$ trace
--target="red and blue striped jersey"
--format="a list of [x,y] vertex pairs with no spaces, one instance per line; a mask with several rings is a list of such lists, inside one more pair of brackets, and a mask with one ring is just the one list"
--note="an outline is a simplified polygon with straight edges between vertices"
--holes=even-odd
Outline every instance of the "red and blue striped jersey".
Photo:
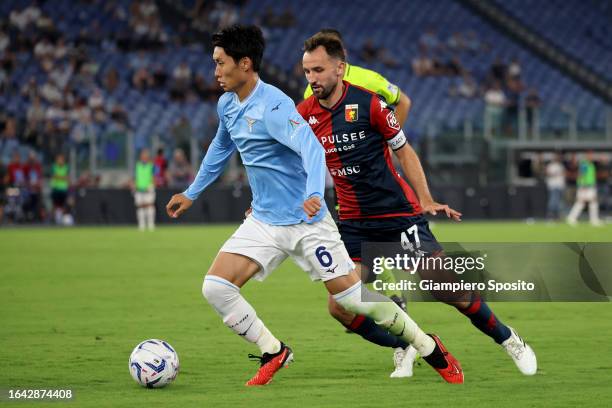
[[395,151],[404,146],[406,140],[394,113],[380,97],[370,91],[343,81],[344,87],[342,97],[331,109],[321,106],[315,96],[311,96],[298,105],[298,111],[309,124],[324,148],[327,166],[334,181],[339,207],[339,220],[412,216],[421,213],[421,208],[413,190],[397,171],[392,163],[389,146]]

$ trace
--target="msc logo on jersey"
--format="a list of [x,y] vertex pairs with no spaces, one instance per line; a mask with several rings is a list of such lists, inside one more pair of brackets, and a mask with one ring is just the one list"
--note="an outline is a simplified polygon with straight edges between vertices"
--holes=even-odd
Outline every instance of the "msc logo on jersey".
[[353,166],[347,166],[340,168],[336,169],[332,168],[329,169],[332,176],[339,177],[345,177],[351,175],[359,174],[361,169],[359,165],[355,165]]
[[389,127],[396,130],[400,130],[400,125],[393,111],[390,111],[387,115],[386,117],[387,123]]
[[345,105],[345,121],[348,122],[356,122],[358,119],[358,104],[348,104],[350,105]]
[[311,125],[319,124],[319,122],[316,118],[315,116],[310,116],[308,122]]

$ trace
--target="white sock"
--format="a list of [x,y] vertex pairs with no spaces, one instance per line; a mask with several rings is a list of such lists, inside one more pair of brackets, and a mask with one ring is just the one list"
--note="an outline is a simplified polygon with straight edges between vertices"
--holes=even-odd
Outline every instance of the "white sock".
[[140,230],[144,230],[146,226],[146,219],[145,208],[141,207],[137,208],[137,215],[138,227]]
[[272,354],[280,351],[280,341],[273,336],[258,317],[254,309],[242,296],[238,287],[225,279],[217,276],[206,276],[204,280],[203,291],[204,296],[222,318],[225,325],[249,342],[257,344],[262,353],[268,353]]
[[257,345],[260,349],[262,353],[274,354],[280,351],[281,347],[281,344],[279,340],[275,338],[265,325],[263,325],[260,335],[256,342]]
[[146,207],[146,221],[150,230],[153,230],[155,227],[155,209],[154,204],[150,206]]
[[[357,283],[344,291],[332,296],[336,301],[347,310],[357,314],[361,314],[371,318],[379,325],[386,328],[390,332],[399,337],[412,344],[421,356],[425,357],[431,354],[435,347],[435,343],[433,339],[421,330],[415,322],[400,308],[396,304],[386,297],[380,294],[368,291],[360,282]],[[361,298],[363,290],[369,299],[376,300],[371,302],[364,302]]]

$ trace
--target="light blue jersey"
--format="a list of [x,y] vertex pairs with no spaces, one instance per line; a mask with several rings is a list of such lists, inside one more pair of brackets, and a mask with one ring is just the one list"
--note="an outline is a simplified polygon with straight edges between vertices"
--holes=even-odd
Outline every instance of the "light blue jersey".
[[[314,222],[323,218],[327,210],[323,199],[325,179],[325,159],[324,150],[309,126],[298,113],[292,100],[277,88],[258,80],[256,87],[244,101],[240,102],[234,91],[223,94],[218,103],[219,127],[193,182],[183,194],[193,200],[221,174],[225,164],[237,148],[244,164],[252,191],[252,214],[256,219],[272,225],[293,225],[303,221]],[[309,221],[302,207],[305,200],[312,196],[318,196],[321,200],[322,207],[319,213]]]

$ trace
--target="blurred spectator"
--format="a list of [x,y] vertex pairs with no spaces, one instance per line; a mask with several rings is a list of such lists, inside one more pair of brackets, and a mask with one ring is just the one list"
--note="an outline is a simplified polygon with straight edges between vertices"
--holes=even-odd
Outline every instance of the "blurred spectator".
[[399,65],[396,59],[389,53],[387,49],[375,45],[372,39],[367,39],[365,43],[363,44],[360,56],[363,61],[371,63],[371,62],[378,61],[382,62],[385,65],[390,68],[395,68]]
[[473,98],[477,95],[478,91],[478,86],[469,71],[464,71],[459,83],[455,86],[452,86],[449,91],[449,95],[455,97]]
[[153,72],[153,83],[156,88],[160,88],[165,87],[168,77],[168,75],[165,70],[162,64],[158,63],[154,65]]
[[112,68],[110,69],[109,69],[104,77],[104,87],[107,92],[112,93],[118,86],[120,82],[120,79],[119,74],[116,68]]
[[534,88],[530,88],[527,95],[525,99],[526,113],[526,117],[528,132],[533,133],[533,129],[535,113],[539,108],[541,104],[541,99],[536,89]]
[[367,39],[365,43],[363,44],[360,55],[360,58],[365,62],[371,63],[377,59],[379,55],[379,48],[375,46],[372,39]]
[[520,80],[522,71],[522,68],[517,58],[513,58],[510,63],[508,67],[508,73],[509,79]]
[[65,38],[62,36],[63,37],[59,37],[55,45],[54,50],[52,57],[56,60],[61,60],[67,56],[68,54],[68,47],[66,44]]
[[45,84],[40,88],[40,94],[44,100],[48,103],[62,102],[62,94],[56,83],[53,80],[49,78]]
[[110,118],[116,123],[121,125],[125,128],[129,128],[129,120],[127,112],[122,105],[118,104],[114,104],[110,111]]
[[42,37],[36,44],[33,51],[35,57],[40,61],[47,59],[54,60],[54,56],[55,48],[48,37]]
[[0,54],[2,54],[9,48],[10,42],[10,38],[8,34],[0,27]]
[[79,98],[71,114],[71,118],[75,122],[70,132],[70,140],[76,150],[77,158],[78,162],[84,162],[89,158],[90,150],[90,142],[95,139],[95,132],[92,123],[91,111],[90,111],[83,98]]
[[444,74],[450,76],[457,76],[462,75],[462,74],[464,70],[462,65],[458,57],[456,56],[455,56],[449,60],[446,64],[444,71],[445,71]]
[[131,82],[133,86],[137,89],[142,91],[148,89],[154,85],[154,79],[152,75],[148,70],[149,63],[147,59],[146,55],[144,51],[140,50],[135,56],[131,58],[129,66],[132,71],[132,77]]
[[76,182],[76,187],[81,188],[91,188],[98,187],[100,183],[100,176],[91,174],[88,170],[81,171],[81,173]]
[[185,99],[187,91],[189,90],[191,84],[191,80],[192,72],[188,64],[183,61],[174,69],[172,74],[173,82],[170,92],[171,98],[177,100],[182,101]]
[[439,39],[436,31],[434,27],[430,27],[419,37],[419,45],[420,49],[426,52],[431,51],[436,51],[441,48],[441,43]]
[[39,160],[37,154],[33,151],[29,151],[28,160],[24,167],[27,185],[27,197],[24,206],[24,214],[27,221],[42,221],[44,217],[41,198],[43,178],[42,165]]
[[169,188],[185,189],[191,182],[193,178],[192,168],[185,155],[185,153],[182,149],[178,148],[174,150],[173,159],[168,168],[168,174]]
[[99,88],[95,88],[93,93],[90,96],[88,100],[88,106],[91,110],[94,121],[98,122],[102,122],[105,120],[106,116],[104,102],[104,96]]
[[21,91],[21,95],[25,98],[29,99],[31,101],[39,94],[38,85],[35,77],[32,77],[22,86]]
[[447,40],[447,45],[448,49],[455,52],[459,52],[465,50],[466,46],[463,34],[460,32],[455,32],[451,34]]
[[412,61],[412,69],[413,73],[417,76],[424,76],[431,75],[433,70],[433,62],[426,51],[423,50],[419,52],[418,56],[414,57]]
[[23,31],[31,24],[33,24],[40,18],[41,12],[36,2],[34,2],[29,6],[21,10],[13,10],[9,15],[9,21],[12,26],[16,27],[19,31]]
[[545,178],[548,191],[547,214],[547,218],[550,220],[558,220],[561,216],[561,212],[562,200],[565,188],[565,184],[566,170],[563,164],[561,155],[560,153],[556,153],[551,161],[545,166]]
[[476,54],[482,50],[482,44],[475,31],[471,30],[465,33],[464,40],[465,48],[471,52],[472,54]]
[[484,95],[485,105],[486,103],[485,114],[488,118],[491,124],[491,129],[497,133],[498,133],[502,122],[504,110],[507,102],[506,96],[501,86],[500,82],[496,81],[491,88],[486,91]]
[[22,188],[26,187],[27,180],[26,178],[25,167],[21,160],[21,156],[19,152],[15,151],[9,164],[7,169],[8,173],[8,183],[9,187]]
[[506,79],[507,66],[503,62],[499,56],[494,59],[494,61],[490,68],[489,76],[492,83],[496,82],[504,83]]
[[55,157],[55,161],[52,166],[50,183],[51,193],[51,197],[53,204],[53,209],[54,219],[56,224],[64,224],[64,215],[68,213],[67,203],[69,186],[70,186],[69,173],[69,169],[63,154],[59,154]]
[[164,154],[164,148],[159,148],[153,162],[154,166],[154,173],[155,187],[158,188],[167,186],[167,170],[168,164]]
[[508,77],[506,85],[506,95],[507,97],[505,114],[506,132],[507,135],[511,135],[518,126],[518,118],[520,101],[523,90],[523,85],[518,77]]
[[9,116],[6,120],[4,125],[4,129],[0,135],[0,157],[5,156],[11,154],[17,150],[19,146],[19,141],[17,137],[17,120],[13,117]]
[[193,130],[190,122],[186,116],[181,116],[173,125],[171,131],[173,138],[175,147],[185,153],[189,158],[191,153],[191,139],[193,135]]
[[92,112],[86,100],[82,97],[78,97],[75,101],[71,110],[70,115],[71,119],[76,122],[79,123],[87,122],[91,121],[92,117]]

